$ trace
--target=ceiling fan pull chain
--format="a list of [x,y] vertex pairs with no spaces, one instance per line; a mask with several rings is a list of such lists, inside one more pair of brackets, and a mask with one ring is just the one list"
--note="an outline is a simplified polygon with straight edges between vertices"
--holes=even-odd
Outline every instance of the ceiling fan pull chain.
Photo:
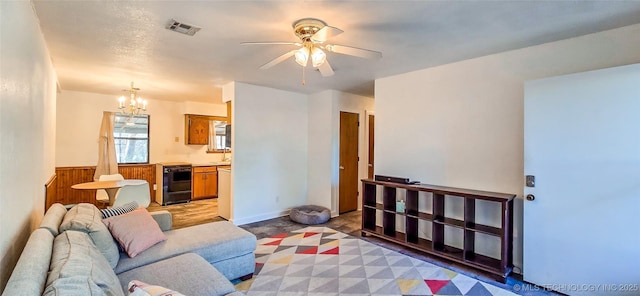
[[302,85],[306,85],[305,72],[306,66],[302,67]]

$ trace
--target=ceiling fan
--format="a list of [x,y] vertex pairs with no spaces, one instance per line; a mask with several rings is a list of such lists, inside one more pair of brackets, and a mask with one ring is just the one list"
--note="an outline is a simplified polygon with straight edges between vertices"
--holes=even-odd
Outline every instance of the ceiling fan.
[[291,57],[294,57],[296,62],[301,66],[306,68],[309,63],[315,68],[325,77],[331,76],[335,73],[327,60],[325,51],[353,56],[362,58],[373,59],[382,58],[381,52],[349,46],[324,43],[329,39],[343,33],[341,29],[327,25],[324,21],[313,18],[304,18],[293,23],[293,27],[295,35],[300,38],[300,42],[245,42],[240,44],[249,45],[294,45],[300,48],[289,51],[261,66],[260,69],[268,69],[282,62]]

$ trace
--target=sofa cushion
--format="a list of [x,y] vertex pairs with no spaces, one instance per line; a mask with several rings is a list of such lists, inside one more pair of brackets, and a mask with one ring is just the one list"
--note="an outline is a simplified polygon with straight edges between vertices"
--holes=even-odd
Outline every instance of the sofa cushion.
[[115,269],[116,275],[137,267],[189,252],[195,253],[201,256],[207,261],[212,264],[221,261],[251,253],[256,249],[256,236],[238,227],[227,221],[208,223],[164,232],[167,240],[159,243],[134,258],[130,258],[123,253]]
[[125,214],[112,217],[102,220],[108,228],[113,236],[128,255],[132,258],[146,250],[150,247],[166,239],[159,226],[145,208],[141,207],[133,211]]
[[256,265],[255,254],[253,253],[249,253],[242,255],[229,259],[224,260],[211,263],[216,269],[228,279],[232,280],[237,279],[241,277],[246,276],[255,272]]
[[152,217],[156,222],[159,226],[162,231],[168,231],[172,229],[172,217],[171,213],[165,210],[160,210],[162,211],[158,211],[150,212],[150,213]]
[[46,229],[36,229],[30,236],[16,265],[5,287],[3,295],[42,295],[44,288],[44,284],[46,280],[49,269],[54,238],[50,231]]
[[138,280],[146,283],[159,285],[179,292],[185,295],[223,295],[235,291],[235,287],[221,274],[205,260],[201,257],[192,253],[188,253],[147,265],[127,271],[118,275],[123,291],[126,291],[128,283],[133,280]]
[[76,231],[65,231],[55,238],[53,244],[53,251],[51,254],[51,262],[44,295],[124,295],[119,280],[104,257],[94,244],[87,233]]
[[59,203],[55,203],[47,210],[39,227],[46,229],[50,231],[55,238],[59,233],[59,227],[63,219],[67,212],[67,209],[63,205]]
[[68,230],[80,231],[88,234],[95,245],[97,247],[107,260],[113,269],[118,264],[119,254],[118,247],[106,226],[102,222],[102,215],[98,209],[93,204],[81,203],[70,209],[65,216],[59,229],[61,233]]

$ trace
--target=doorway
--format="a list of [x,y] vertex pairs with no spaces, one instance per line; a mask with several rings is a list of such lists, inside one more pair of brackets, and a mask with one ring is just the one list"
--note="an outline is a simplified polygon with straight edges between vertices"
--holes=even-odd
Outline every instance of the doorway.
[[358,113],[340,112],[340,149],[339,172],[339,213],[343,213],[351,211],[357,210],[358,194],[358,163],[359,115]]

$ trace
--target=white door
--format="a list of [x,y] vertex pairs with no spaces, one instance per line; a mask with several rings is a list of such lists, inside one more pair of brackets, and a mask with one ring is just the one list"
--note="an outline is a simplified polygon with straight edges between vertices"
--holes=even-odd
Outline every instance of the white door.
[[535,195],[534,201],[524,200],[523,251],[523,275],[525,281],[551,288],[570,295],[640,295],[640,64],[626,66],[569,75],[527,82],[525,86],[525,109],[524,174],[535,176],[535,188],[525,187],[524,193]]

